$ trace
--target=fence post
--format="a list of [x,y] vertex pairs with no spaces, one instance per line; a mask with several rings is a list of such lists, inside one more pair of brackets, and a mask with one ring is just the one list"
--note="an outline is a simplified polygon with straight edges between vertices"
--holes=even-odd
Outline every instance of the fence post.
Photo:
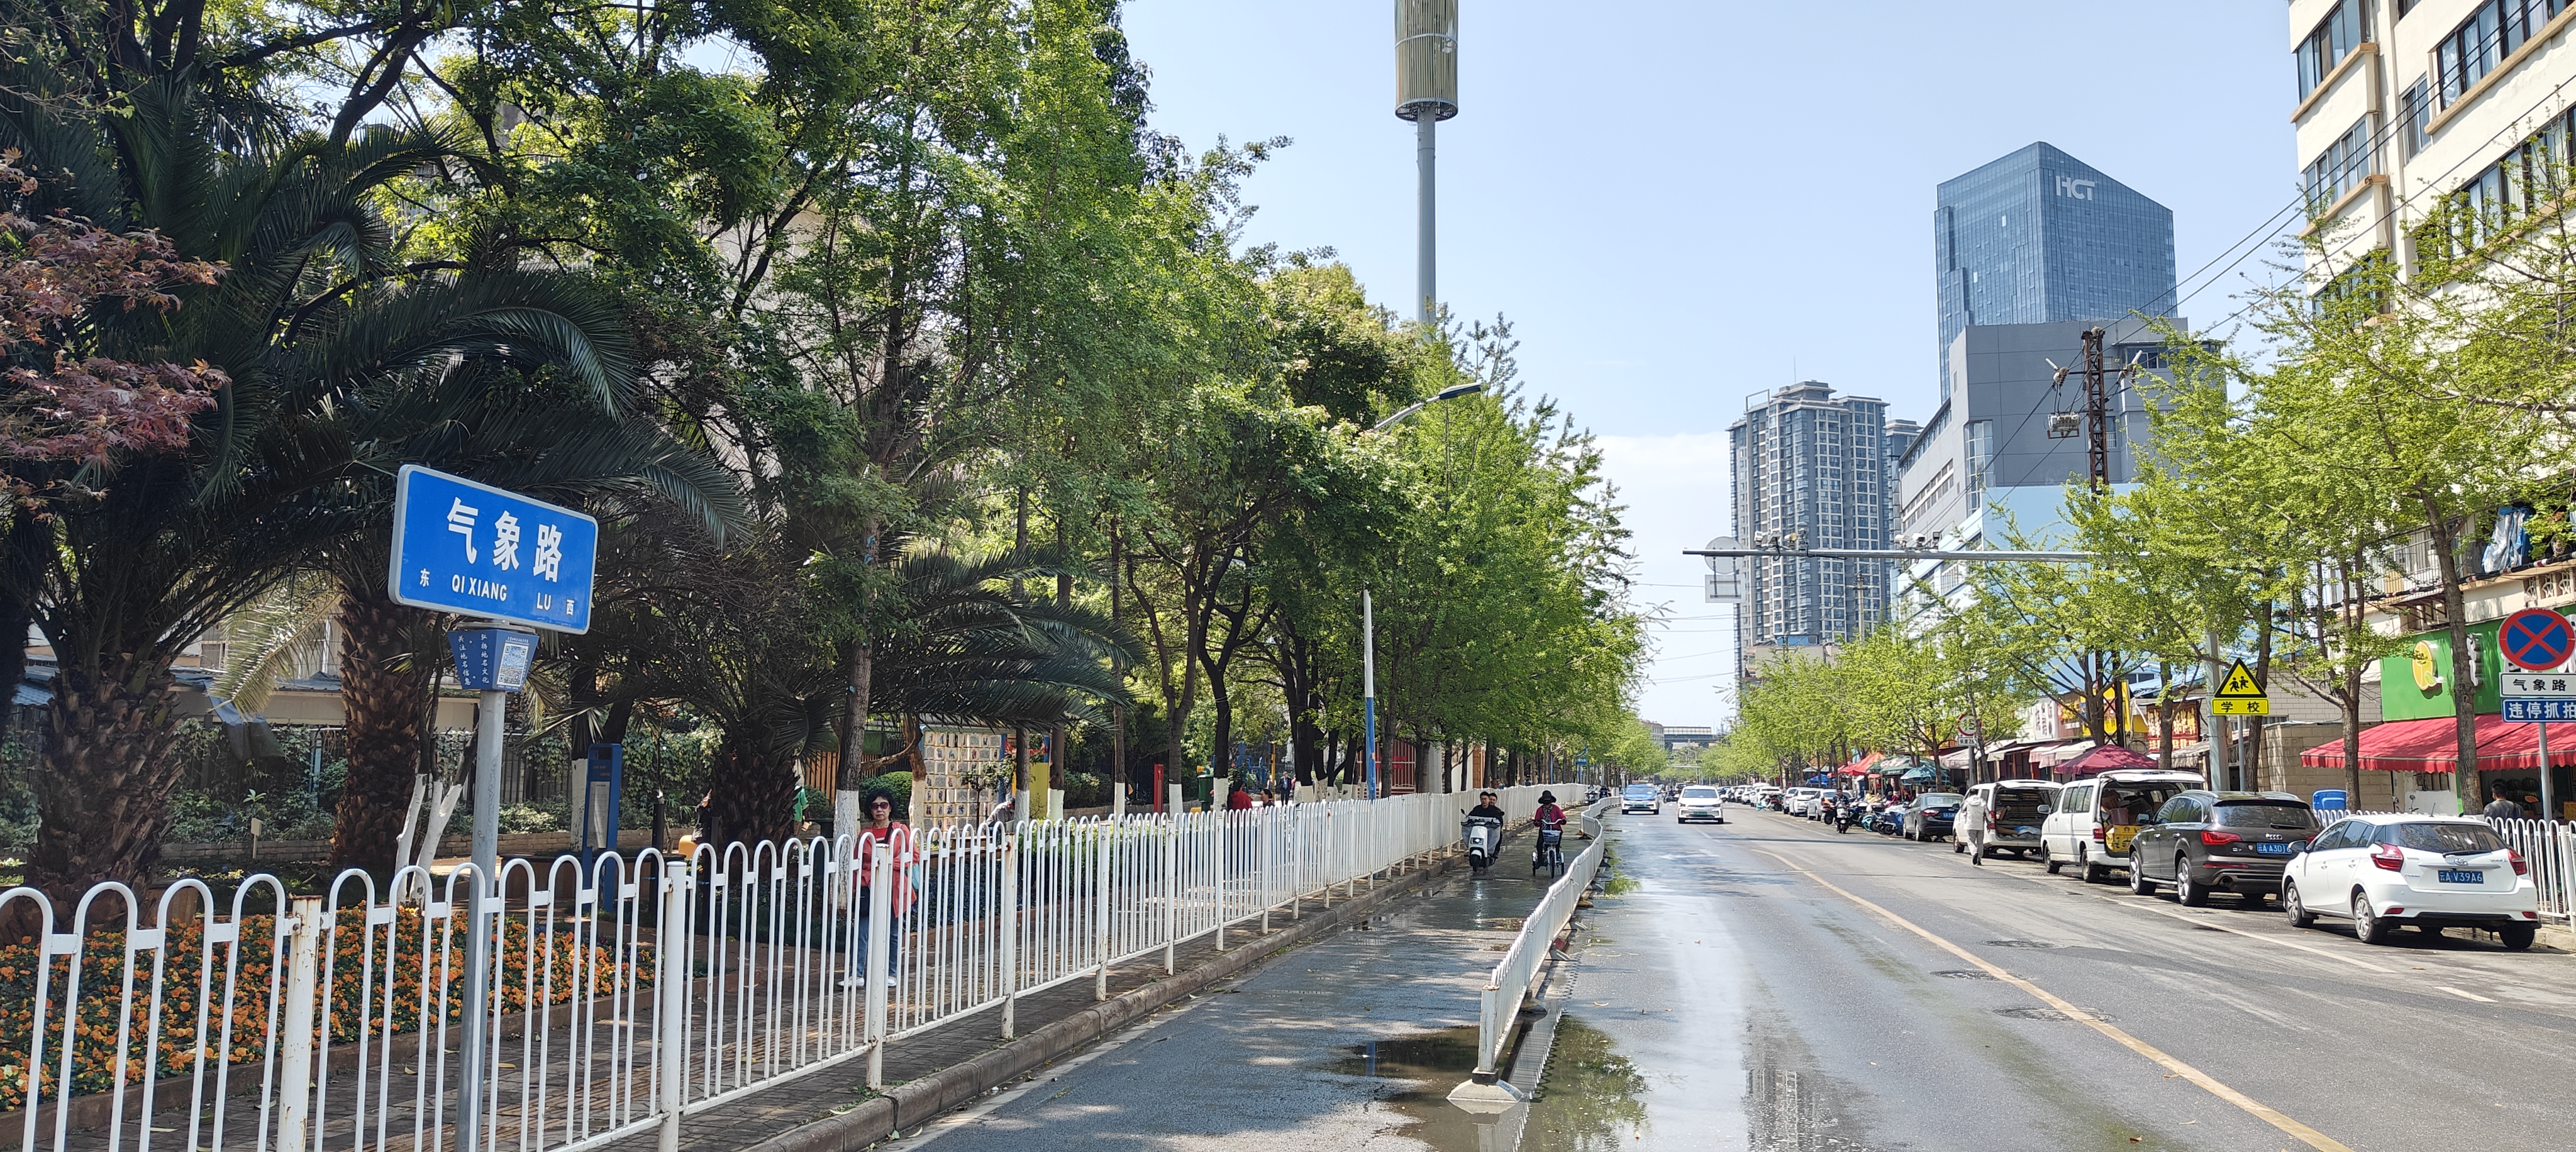
[[1095,850],[1098,856],[1097,877],[1098,898],[1097,903],[1096,941],[1098,970],[1095,981],[1095,1000],[1104,1002],[1108,997],[1108,975],[1112,946],[1111,923],[1115,905],[1112,897],[1113,859],[1119,826],[1119,819],[1114,816],[1099,826]]
[[867,1086],[873,1089],[883,1088],[883,1057],[887,1034],[889,951],[894,934],[890,931],[892,870],[890,844],[877,841],[870,852],[865,961],[863,967],[867,1039],[869,1043]]
[[1002,876],[1000,906],[996,920],[1001,934],[1001,968],[1003,1001],[1002,1032],[1004,1040],[1015,1039],[1015,1014],[1018,989],[1018,959],[1017,950],[1020,922],[1018,892],[1019,861],[1016,851],[1017,838],[1009,825],[1002,825],[998,834],[1001,842],[998,855]]
[[1212,810],[1215,824],[1215,863],[1212,889],[1215,908],[1215,948],[1220,953],[1225,950],[1225,934],[1231,908],[1229,899],[1233,883],[1234,862],[1231,852],[1231,812],[1226,810]]
[[[283,1010],[280,1102],[282,1111],[277,1134],[277,1152],[306,1152],[308,1140],[314,1049],[314,1027],[318,985],[319,955],[323,901],[318,897],[297,897],[292,900],[287,987]],[[64,1107],[68,1106],[69,1091],[66,1087]],[[474,1107],[473,1101],[462,1101],[464,1107]]]
[[1179,881],[1179,850],[1182,825],[1186,814],[1175,808],[1168,826],[1164,854],[1164,934],[1166,943],[1164,961],[1167,975],[1176,973],[1176,941],[1178,933]]
[[688,902],[693,889],[687,863],[675,868],[670,857],[662,857],[663,906],[657,927],[658,979],[660,990],[657,1101],[661,1117],[657,1152],[678,1152],[681,1110],[687,1069],[686,1040],[688,1032],[689,986],[688,944],[693,933]]

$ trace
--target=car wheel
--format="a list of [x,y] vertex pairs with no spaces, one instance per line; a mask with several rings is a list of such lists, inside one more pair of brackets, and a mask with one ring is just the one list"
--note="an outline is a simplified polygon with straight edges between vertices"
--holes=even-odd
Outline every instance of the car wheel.
[[2525,923],[2505,924],[2496,929],[2503,945],[2506,949],[2519,951],[2526,950],[2533,946],[2536,939],[2537,925]]
[[2133,895],[2144,896],[2153,896],[2157,890],[2156,884],[2145,876],[2142,869],[2132,866],[2129,876],[2129,888]]
[[2378,945],[2387,943],[2396,926],[2384,919],[2377,917],[2366,896],[2356,893],[2353,898],[2352,907],[2356,936],[2364,943]]
[[2089,849],[2079,850],[2078,863],[2083,881],[2089,884],[2107,883],[2109,876],[2109,868],[2092,861],[2089,855]]
[[[2207,905],[2210,894],[2209,888],[2192,877],[2188,859],[2177,857],[2175,865],[2177,899],[2184,905],[2190,907],[2202,907]],[[2139,866],[2133,855],[2132,870],[2136,871]]]
[[2285,880],[2281,895],[2281,901],[2286,919],[2293,928],[2304,929],[2312,927],[2317,917],[2305,908],[2294,885]]
[[2063,863],[2047,853],[2043,850],[2042,855],[2045,861],[2044,867],[2046,874],[2054,876],[2061,874]]

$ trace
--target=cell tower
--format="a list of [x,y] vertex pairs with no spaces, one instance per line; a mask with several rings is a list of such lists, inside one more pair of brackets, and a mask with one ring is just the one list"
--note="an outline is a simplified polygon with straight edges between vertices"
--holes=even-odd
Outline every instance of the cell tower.
[[1432,322],[1437,312],[1436,271],[1436,123],[1457,115],[1457,66],[1458,0],[1395,0],[1397,117],[1416,123],[1418,175],[1418,286],[1420,318]]

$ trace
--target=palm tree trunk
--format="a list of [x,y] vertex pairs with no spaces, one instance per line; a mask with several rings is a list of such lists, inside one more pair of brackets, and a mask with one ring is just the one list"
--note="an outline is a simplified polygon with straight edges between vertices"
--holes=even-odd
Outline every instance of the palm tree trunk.
[[432,701],[426,669],[435,661],[417,659],[411,643],[421,612],[397,604],[372,590],[351,587],[341,608],[341,691],[346,717],[347,779],[336,808],[328,864],[333,868],[357,867],[373,870],[400,866],[394,855],[421,754]]
[[709,837],[720,846],[731,841],[755,844],[764,841],[784,842],[793,835],[791,810],[798,782],[791,757],[773,756],[761,750],[755,739],[746,739],[728,731],[719,745],[710,775],[713,795],[712,817],[716,826]]
[[141,887],[159,854],[159,841],[170,820],[169,798],[179,779],[179,764],[169,755],[176,740],[174,678],[167,665],[128,655],[110,659],[95,678],[77,667],[64,667],[52,681],[53,698],[42,711],[44,739],[35,788],[43,820],[27,865],[27,882],[54,898],[60,911],[67,914],[84,890],[99,882],[113,880]]

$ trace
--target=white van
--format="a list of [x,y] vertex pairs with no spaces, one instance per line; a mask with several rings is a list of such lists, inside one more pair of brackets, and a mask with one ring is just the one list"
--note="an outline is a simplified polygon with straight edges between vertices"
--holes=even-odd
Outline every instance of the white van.
[[2194,773],[2145,769],[2106,771],[2099,776],[2066,784],[2041,825],[2041,849],[2048,873],[2055,874],[2071,863],[2088,883],[2107,882],[2115,869],[2126,869],[2128,847],[2142,820],[2152,817],[2173,794],[2207,787],[2204,777]]
[[[2042,846],[2041,831],[2044,821],[2055,809],[2064,785],[2048,780],[2010,779],[1976,785],[1968,791],[1981,801],[1987,813],[1985,845],[1989,857],[2002,850],[2024,859],[2035,858]],[[1954,845],[1963,850],[1965,839],[1954,834]]]

